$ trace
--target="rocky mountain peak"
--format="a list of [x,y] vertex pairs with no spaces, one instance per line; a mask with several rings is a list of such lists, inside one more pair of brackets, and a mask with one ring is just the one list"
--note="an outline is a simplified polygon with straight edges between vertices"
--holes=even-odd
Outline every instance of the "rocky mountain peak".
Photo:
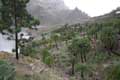
[[65,5],[63,0],[30,0],[30,2],[28,4],[27,8],[30,14],[39,19],[40,19],[42,25],[43,24],[62,24],[71,23],[71,21],[76,22],[86,21],[84,20],[89,18],[89,16],[77,8],[76,8],[73,10],[71,10]]

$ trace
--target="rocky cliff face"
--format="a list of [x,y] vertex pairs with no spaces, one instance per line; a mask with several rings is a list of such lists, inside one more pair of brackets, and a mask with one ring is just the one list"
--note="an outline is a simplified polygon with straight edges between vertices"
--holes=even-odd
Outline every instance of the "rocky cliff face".
[[35,17],[39,19],[40,19],[42,25],[43,24],[53,24],[51,25],[55,24],[59,24],[72,23],[70,22],[74,23],[81,22],[86,20],[89,19],[89,16],[83,12],[76,8],[75,10],[68,10],[70,9],[66,6],[65,5],[63,0],[30,0],[30,2],[28,4],[27,8],[30,14],[31,14]]

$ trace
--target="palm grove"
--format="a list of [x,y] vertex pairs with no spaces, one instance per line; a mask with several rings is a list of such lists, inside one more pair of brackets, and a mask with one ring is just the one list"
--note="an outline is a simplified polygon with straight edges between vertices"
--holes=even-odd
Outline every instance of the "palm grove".
[[16,55],[16,59],[19,59],[18,52],[19,45],[18,34],[21,30],[22,27],[26,27],[31,28],[33,26],[39,25],[39,21],[35,19],[29,14],[28,13],[26,9],[26,6],[29,1],[30,0],[0,0],[0,32],[3,33],[4,33],[4,29],[5,30],[11,34],[15,34],[15,43],[16,41],[15,45],[16,49],[15,48]]
[[[49,67],[52,68],[58,68],[65,74],[69,75],[70,80],[120,80],[120,76],[119,78],[120,72],[120,43],[119,45],[120,39],[120,20],[119,16],[113,14],[113,16],[106,20],[99,21],[82,24],[74,24],[72,25],[66,24],[59,28],[50,32],[45,33],[41,34],[42,39],[32,41],[28,44],[22,49],[22,54],[25,56],[29,56],[33,58],[40,59]],[[1,10],[0,30],[2,34],[4,34],[4,30],[6,30],[11,34],[15,34],[16,48],[16,57],[18,60],[18,50],[19,46],[18,33],[19,32],[21,31],[21,27],[25,27],[32,28],[31,26],[35,26],[39,24],[39,21],[34,19],[26,10],[26,4],[30,1],[28,0],[1,0],[1,7],[0,12]],[[9,65],[8,63],[4,62],[0,62],[2,64]],[[32,78],[31,79],[31,80],[35,80],[37,79]],[[45,75],[45,79],[48,76],[46,75]],[[10,70],[11,71],[12,67]]]

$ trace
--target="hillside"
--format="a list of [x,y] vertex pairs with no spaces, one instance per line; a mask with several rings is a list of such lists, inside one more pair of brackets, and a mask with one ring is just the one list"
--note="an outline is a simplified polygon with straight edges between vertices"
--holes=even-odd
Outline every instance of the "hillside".
[[113,19],[118,18],[120,18],[120,7],[116,8],[118,9],[113,10],[109,13],[96,17],[91,18],[90,21],[95,22],[102,22]]
[[[0,10],[1,11],[0,28],[0,80],[120,80],[120,7],[114,10],[109,13],[99,16],[95,17],[90,17],[84,12],[77,8],[73,9],[74,10],[70,9],[65,5],[63,0],[11,0],[4,1],[6,0],[1,0],[2,4]],[[7,52],[9,47],[10,52]],[[27,10],[26,8],[27,5]]]
[[59,72],[56,70],[52,68],[50,68],[46,65],[40,60],[34,58],[23,56],[21,56],[19,61],[16,60],[13,54],[5,52],[0,52],[0,61],[3,60],[8,62],[12,64],[14,64],[15,68],[14,66],[16,74],[14,75],[16,76],[15,80],[30,80],[28,79],[33,80],[64,80],[64,75],[61,74],[63,73],[59,71]]

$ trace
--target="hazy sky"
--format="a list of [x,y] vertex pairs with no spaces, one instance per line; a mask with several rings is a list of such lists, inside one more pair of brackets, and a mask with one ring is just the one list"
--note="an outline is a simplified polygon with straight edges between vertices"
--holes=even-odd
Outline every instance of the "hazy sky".
[[77,7],[81,10],[87,13],[88,15],[94,17],[92,16],[97,16],[102,15],[111,11],[114,9],[115,9],[119,6],[120,8],[120,0],[64,0],[65,4],[71,9],[75,9],[73,8]]

